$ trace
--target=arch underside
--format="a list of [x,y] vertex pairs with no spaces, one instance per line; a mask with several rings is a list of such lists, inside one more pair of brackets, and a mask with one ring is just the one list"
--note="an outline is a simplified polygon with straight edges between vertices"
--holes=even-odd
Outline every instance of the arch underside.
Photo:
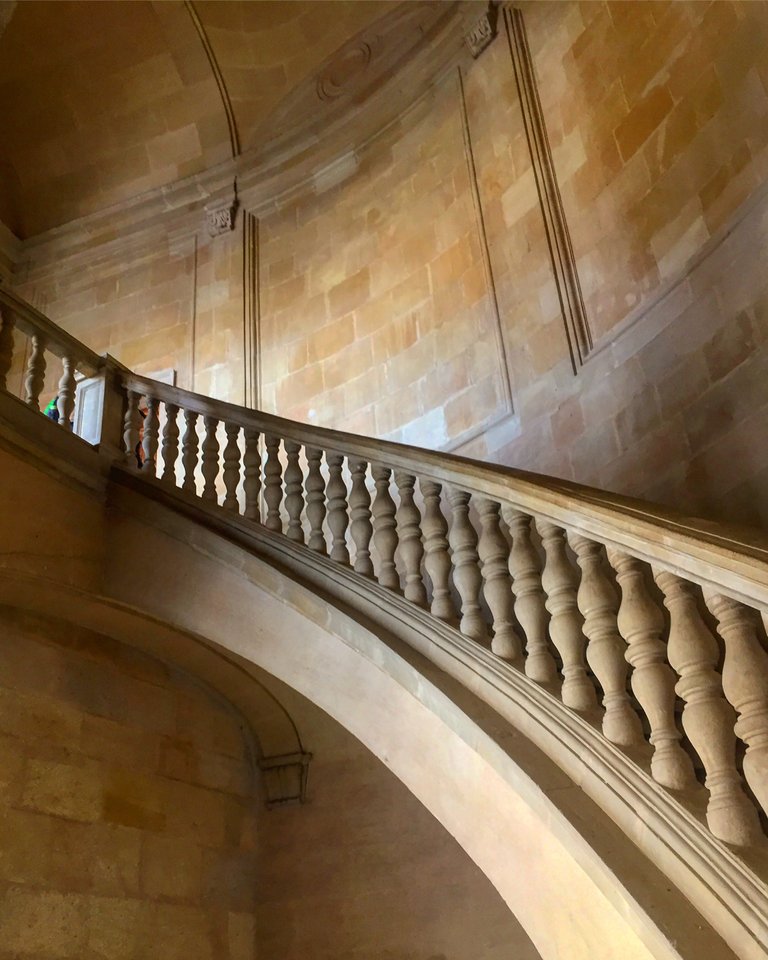
[[[258,737],[261,749],[285,751],[297,734],[269,691],[270,674],[293,687],[340,722],[394,772],[455,838],[495,886],[543,957],[637,958],[681,955],[663,929],[658,902],[653,919],[643,908],[642,895],[650,902],[663,879],[649,863],[638,870],[638,857],[622,834],[565,774],[499,717],[418,657],[405,655],[396,637],[382,635],[308,594],[288,578],[278,592],[219,568],[211,558],[188,555],[182,571],[155,550],[145,551],[133,582],[121,575],[120,598],[90,593],[50,579],[4,571],[0,577],[0,603],[58,618],[135,646],[204,678],[240,710]],[[146,594],[144,578],[157,581],[173,568],[187,600],[173,617],[162,607],[171,599],[165,586]],[[679,896],[663,920],[678,927],[688,913],[688,933],[702,933],[698,915]],[[128,561],[128,554],[114,554],[115,567]],[[282,576],[270,570],[271,587]],[[623,884],[632,874],[632,891]]]
[[[449,627],[441,632],[426,615],[421,620],[372,583],[358,589],[328,557],[307,558],[265,531],[255,533],[240,522],[176,503],[158,488],[150,497],[115,471],[99,494],[61,483],[54,473],[5,456],[0,488],[7,504],[0,571],[0,602],[64,620],[135,645],[205,678],[235,704],[257,731],[264,752],[294,743],[290,724],[271,699],[253,692],[274,677],[303,694],[353,734],[408,787],[458,842],[496,888],[543,957],[622,958],[695,956],[717,944],[720,956],[765,957],[754,921],[741,906],[750,899],[744,875],[728,859],[706,866],[707,847],[696,848],[705,831],[691,817],[674,824],[673,801],[654,808],[661,793],[645,781],[611,773],[623,757],[585,721],[565,710],[556,699],[484,650],[476,651]],[[670,883],[660,866],[678,865],[677,883]],[[678,835],[688,839],[687,860],[674,848]]]

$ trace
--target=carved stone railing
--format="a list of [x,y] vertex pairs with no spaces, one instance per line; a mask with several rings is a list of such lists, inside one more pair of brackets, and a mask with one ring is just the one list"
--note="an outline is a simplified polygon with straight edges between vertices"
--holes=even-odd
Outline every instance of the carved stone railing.
[[[103,400],[103,378],[101,374],[105,366],[105,359],[53,323],[39,311],[8,290],[0,287],[0,390],[10,392],[12,375],[17,372],[17,394],[30,409],[40,411],[42,406],[41,399],[46,392],[56,405],[56,422],[64,429],[77,434],[92,442],[98,442]],[[60,369],[54,371],[52,360],[56,362]]]
[[[373,596],[436,637],[449,640],[504,680],[506,697],[520,697],[522,717],[535,716],[553,735],[538,742],[562,766],[565,730],[578,745],[564,769],[677,879],[677,862],[689,863],[692,873],[708,877],[702,904],[734,900],[728,909],[759,943],[768,935],[765,893],[768,792],[768,548],[756,534],[748,543],[730,529],[563,481],[288,421],[147,379],[84,352],[84,364],[102,368],[107,384],[100,444],[120,477],[193,510],[254,533],[318,575],[345,584],[347,598]],[[664,858],[677,843],[676,862]],[[37,329],[25,313],[26,329]]]
[[646,505],[561,482],[434,453],[294,423],[127,374],[121,380],[125,393],[124,450],[127,467],[175,492],[241,516],[398,594],[524,673],[571,709],[593,718],[608,741],[648,759],[651,777],[680,798],[705,795],[707,826],[716,837],[740,848],[761,842],[768,805],[768,659],[763,622],[768,610],[768,550],[735,542],[712,525],[696,527]]

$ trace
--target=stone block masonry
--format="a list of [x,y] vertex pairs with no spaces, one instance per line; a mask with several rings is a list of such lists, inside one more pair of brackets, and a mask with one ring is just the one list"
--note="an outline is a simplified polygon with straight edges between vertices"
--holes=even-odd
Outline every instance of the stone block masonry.
[[197,684],[159,661],[106,638],[3,608],[0,647],[0,916],[1,958],[96,956],[113,958],[170,957],[253,959],[255,946],[254,915],[256,883],[255,828],[255,783],[250,754],[236,715]]
[[326,714],[275,680],[276,691],[308,739],[315,756],[308,805],[267,810],[259,793],[243,718],[192,677],[132,647],[69,625],[0,608],[0,960],[97,957],[107,960],[254,960],[255,956],[297,958],[366,960],[372,943],[383,944],[400,956],[420,957],[439,948],[469,960],[482,942],[487,960],[506,960],[512,943],[518,957],[534,960],[536,951],[498,894],[450,836],[382,764]]
[[[392,125],[355,151],[340,180],[311,176],[300,185],[276,179],[268,192],[241,193],[241,204],[258,220],[257,243],[243,244],[241,215],[232,232],[212,239],[203,234],[202,205],[169,211],[159,195],[139,212],[127,206],[27,242],[16,252],[15,286],[83,341],[146,374],[173,368],[180,385],[241,404],[254,375],[246,347],[255,343],[259,406],[290,418],[461,453],[649,498],[701,514],[763,525],[768,522],[765,479],[768,449],[747,426],[745,408],[758,420],[767,403],[759,373],[765,349],[765,181],[768,169],[768,77],[761,53],[768,43],[765,3],[520,3],[557,182],[594,347],[576,376],[571,368],[564,319],[503,17],[498,36],[477,60],[461,63],[463,84],[450,72]],[[244,276],[256,287],[244,302]]]

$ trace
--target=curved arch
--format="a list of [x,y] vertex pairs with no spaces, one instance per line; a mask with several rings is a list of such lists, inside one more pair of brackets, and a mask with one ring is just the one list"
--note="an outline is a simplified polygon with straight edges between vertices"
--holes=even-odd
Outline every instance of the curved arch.
[[[158,485],[149,496],[123,483],[110,483],[108,509],[92,498],[87,512],[53,480],[31,480],[18,505],[37,512],[35,531],[55,531],[72,556],[51,555],[41,577],[30,560],[47,554],[14,553],[26,545],[11,516],[2,533],[6,552],[0,559],[3,588],[20,605],[54,604],[58,613],[108,635],[137,616],[176,637],[186,650],[220,650],[250,673],[254,666],[287,683],[330,714],[381,759],[452,834],[498,890],[544,959],[632,960],[716,955],[718,959],[766,957],[752,917],[740,918],[737,906],[751,903],[740,890],[718,896],[729,871],[702,868],[701,858],[718,851],[712,846],[689,846],[690,865],[675,851],[671,807],[657,806],[654,815],[670,820],[666,833],[634,811],[632,820],[610,817],[594,794],[595,782],[629,806],[639,787],[621,774],[621,754],[601,740],[583,719],[558,713],[553,700],[498,661],[489,668],[480,649],[472,659],[456,638],[445,643],[433,625],[419,632],[418,614],[399,609],[396,596],[388,595],[386,618],[374,616],[374,585],[355,588],[341,567],[322,557],[316,570],[306,558],[293,568],[275,536],[168,499]],[[549,709],[547,735],[568,750],[584,749],[578,764],[554,763],[535,742],[536,710]],[[671,883],[655,864],[665,859],[679,866]],[[689,903],[692,876],[706,896]],[[620,770],[611,780],[611,763]]]
[[[153,602],[141,586],[134,605],[127,598],[145,579],[160,576],[169,554],[152,550],[159,564],[134,564],[138,577],[122,580],[122,599],[96,595],[50,579],[4,571],[0,578],[0,600],[14,599],[15,605],[49,612],[118,639],[132,635],[142,625],[142,646],[162,655],[169,647],[213,653],[220,663],[240,665],[249,677],[263,668],[301,692],[350,730],[407,785],[459,842],[501,894],[542,956],[615,960],[693,956],[716,938],[680,896],[668,913],[648,910],[659,878],[651,867],[642,870],[631,891],[599,852],[599,833],[607,828],[613,845],[624,836],[610,827],[574,784],[519,736],[457,689],[442,689],[436,671],[406,660],[393,638],[382,637],[273,572],[265,581],[284,581],[278,591],[227,570],[211,568],[211,559],[180,548],[172,568],[188,587],[188,603],[174,613],[164,608],[169,598],[164,588],[152,591]],[[213,581],[230,602],[211,606]],[[259,609],[259,624],[252,624],[248,611]],[[677,912],[674,935],[664,933]],[[625,841],[623,851],[612,851],[627,858],[630,845]],[[734,956],[723,944],[720,957]],[[129,559],[130,550],[119,557],[119,565]]]
[[0,605],[30,612],[71,623],[143,651],[183,671],[227,702],[248,728],[256,748],[256,761],[276,756],[306,753],[296,722],[269,684],[267,675],[255,664],[244,664],[227,650],[139,611],[128,608],[102,597],[45,577],[5,570],[0,572]]

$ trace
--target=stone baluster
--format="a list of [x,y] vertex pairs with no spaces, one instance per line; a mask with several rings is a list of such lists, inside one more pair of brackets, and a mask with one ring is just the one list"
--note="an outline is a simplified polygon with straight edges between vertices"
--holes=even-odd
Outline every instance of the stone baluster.
[[197,427],[198,413],[185,408],[184,412],[185,430],[182,445],[182,464],[184,476],[182,486],[182,491],[195,495],[196,487],[195,472],[198,460],[198,438]]
[[301,517],[304,506],[303,489],[303,473],[299,461],[301,445],[295,441],[285,440],[284,445],[287,461],[285,472],[285,504],[288,517],[288,523],[286,533],[288,538],[297,543],[304,544],[304,536]]
[[567,555],[564,530],[549,521],[539,520],[537,524],[546,556],[542,577],[542,586],[546,595],[546,607],[550,614],[550,636],[562,660],[563,684],[561,694],[563,703],[575,710],[587,711],[596,707],[597,703],[595,689],[586,672],[585,656],[586,642],[582,629],[582,619],[578,610],[576,573]]
[[330,555],[331,559],[341,563],[348,564],[350,559],[346,541],[346,533],[349,523],[347,504],[348,491],[342,475],[343,456],[326,452],[326,459],[329,469],[329,479],[327,487],[328,507],[328,524],[332,539]]
[[373,538],[379,561],[378,583],[389,589],[399,590],[400,583],[394,559],[398,541],[396,530],[395,505],[390,493],[390,469],[382,466],[373,466],[372,470],[376,491],[372,510],[374,531]]
[[405,583],[404,594],[407,599],[419,606],[426,607],[427,597],[421,571],[421,567],[424,551],[421,535],[421,514],[414,501],[414,493],[415,477],[411,474],[401,471],[395,471],[395,480],[399,494],[400,504],[396,513],[396,520],[402,558],[405,568]]
[[716,593],[708,593],[706,597],[709,607],[719,622],[719,632],[724,641],[725,653],[722,675],[723,690],[727,699],[737,712],[738,716],[734,731],[747,746],[743,764],[745,778],[763,811],[768,813],[768,655],[757,634],[756,613],[736,601]]
[[718,644],[701,617],[692,586],[671,572],[657,571],[654,578],[664,594],[664,602],[669,611],[671,620],[668,647],[669,662],[679,675],[676,691],[685,702],[682,718],[685,733],[704,764],[709,800],[707,810],[707,821],[713,834],[724,841],[738,845],[747,845],[755,839],[759,830],[756,810],[744,794],[735,761],[734,711],[723,697],[721,679],[716,670],[719,654]]
[[223,454],[223,479],[225,490],[225,494],[222,507],[233,512],[239,512],[239,504],[237,492],[240,481],[240,466],[241,454],[239,444],[240,425],[230,422],[225,422],[225,428],[226,442]]
[[545,596],[542,589],[539,559],[531,538],[531,517],[507,505],[502,505],[502,515],[509,528],[512,539],[512,547],[509,557],[509,569],[512,579],[512,589],[516,598],[514,609],[517,619],[525,634],[527,655],[525,663],[525,674],[539,683],[551,683],[557,675],[555,660],[549,649],[547,628],[549,619],[545,604]]
[[662,639],[664,628],[664,617],[658,604],[651,596],[645,582],[645,566],[641,561],[617,550],[608,550],[609,559],[616,572],[622,596],[618,614],[618,628],[627,643],[626,658],[632,667],[631,682],[633,692],[647,717],[650,728],[650,742],[654,749],[650,769],[655,780],[668,788],[680,790],[692,785],[695,779],[691,760],[680,744],[681,736],[675,721],[675,675],[666,660],[666,647]]
[[626,644],[619,634],[617,624],[618,603],[614,589],[604,570],[601,545],[584,536],[571,533],[569,539],[582,572],[576,600],[584,619],[583,631],[589,640],[586,651],[587,662],[602,688],[604,712],[602,723],[603,732],[607,739],[622,746],[630,746],[643,741],[641,722],[631,705],[627,692],[628,663],[625,656]]
[[27,364],[25,379],[25,403],[33,409],[39,410],[39,396],[44,386],[46,365],[45,352],[46,342],[42,335],[36,333],[31,336],[32,349]]
[[0,314],[0,390],[7,390],[7,376],[12,366],[13,361],[14,343],[15,315],[5,307]]
[[484,595],[492,616],[493,635],[490,649],[498,656],[522,666],[522,642],[515,629],[513,622],[513,597],[508,568],[509,548],[500,527],[500,506],[498,502],[486,498],[476,497],[475,502],[481,528],[478,546]]
[[308,462],[308,469],[305,483],[306,495],[306,511],[309,524],[309,538],[308,543],[309,549],[321,554],[326,554],[327,546],[323,528],[326,515],[325,494],[325,482],[321,469],[322,450],[307,446],[306,451]]
[[280,511],[283,496],[282,485],[282,469],[279,457],[280,438],[273,435],[266,435],[265,439],[267,454],[265,466],[265,474],[264,495],[267,508],[267,513],[265,524],[268,529],[278,532],[282,532],[283,526]]
[[165,403],[166,420],[163,431],[161,452],[162,452],[163,468],[162,481],[176,486],[176,473],[175,469],[179,451],[179,437],[180,433],[178,423],[179,407],[175,404]]
[[349,500],[350,504],[350,528],[352,539],[355,545],[355,555],[354,568],[357,573],[369,577],[373,576],[374,569],[370,553],[370,547],[373,530],[371,519],[371,500],[366,481],[367,462],[363,460],[350,460],[351,478],[352,482]]
[[478,540],[476,532],[469,518],[469,508],[470,494],[452,486],[448,491],[448,500],[452,510],[449,532],[449,541],[452,552],[453,568],[453,579],[461,601],[461,614],[459,628],[464,635],[479,642],[486,640],[487,628],[482,616],[479,599],[482,582],[477,549]]
[[259,497],[261,488],[261,456],[259,448],[259,432],[252,428],[246,428],[244,432],[245,448],[243,462],[244,474],[245,518],[260,523]]
[[217,436],[217,431],[219,420],[207,414],[204,418],[205,435],[203,439],[201,452],[202,456],[201,470],[204,482],[202,499],[209,502],[217,502],[218,496],[216,485],[220,467],[219,458],[219,452],[220,448]]
[[155,476],[157,455],[159,443],[159,408],[160,400],[154,397],[147,396],[147,411],[144,421],[144,430],[142,444],[144,458],[141,470],[150,476]]
[[126,410],[123,425],[123,440],[126,459],[131,466],[138,466],[136,456],[136,450],[139,443],[141,419],[139,409],[140,394],[130,389],[127,393]]
[[451,623],[456,620],[456,613],[450,591],[450,582],[451,560],[448,547],[448,525],[441,507],[441,485],[433,481],[421,479],[419,483],[424,500],[424,517],[422,522],[425,554],[424,564],[432,585],[431,613],[440,620]]
[[59,417],[58,424],[70,432],[72,428],[72,416],[75,405],[76,382],[75,377],[75,361],[70,356],[64,356],[62,360],[62,374],[58,384],[57,408]]

